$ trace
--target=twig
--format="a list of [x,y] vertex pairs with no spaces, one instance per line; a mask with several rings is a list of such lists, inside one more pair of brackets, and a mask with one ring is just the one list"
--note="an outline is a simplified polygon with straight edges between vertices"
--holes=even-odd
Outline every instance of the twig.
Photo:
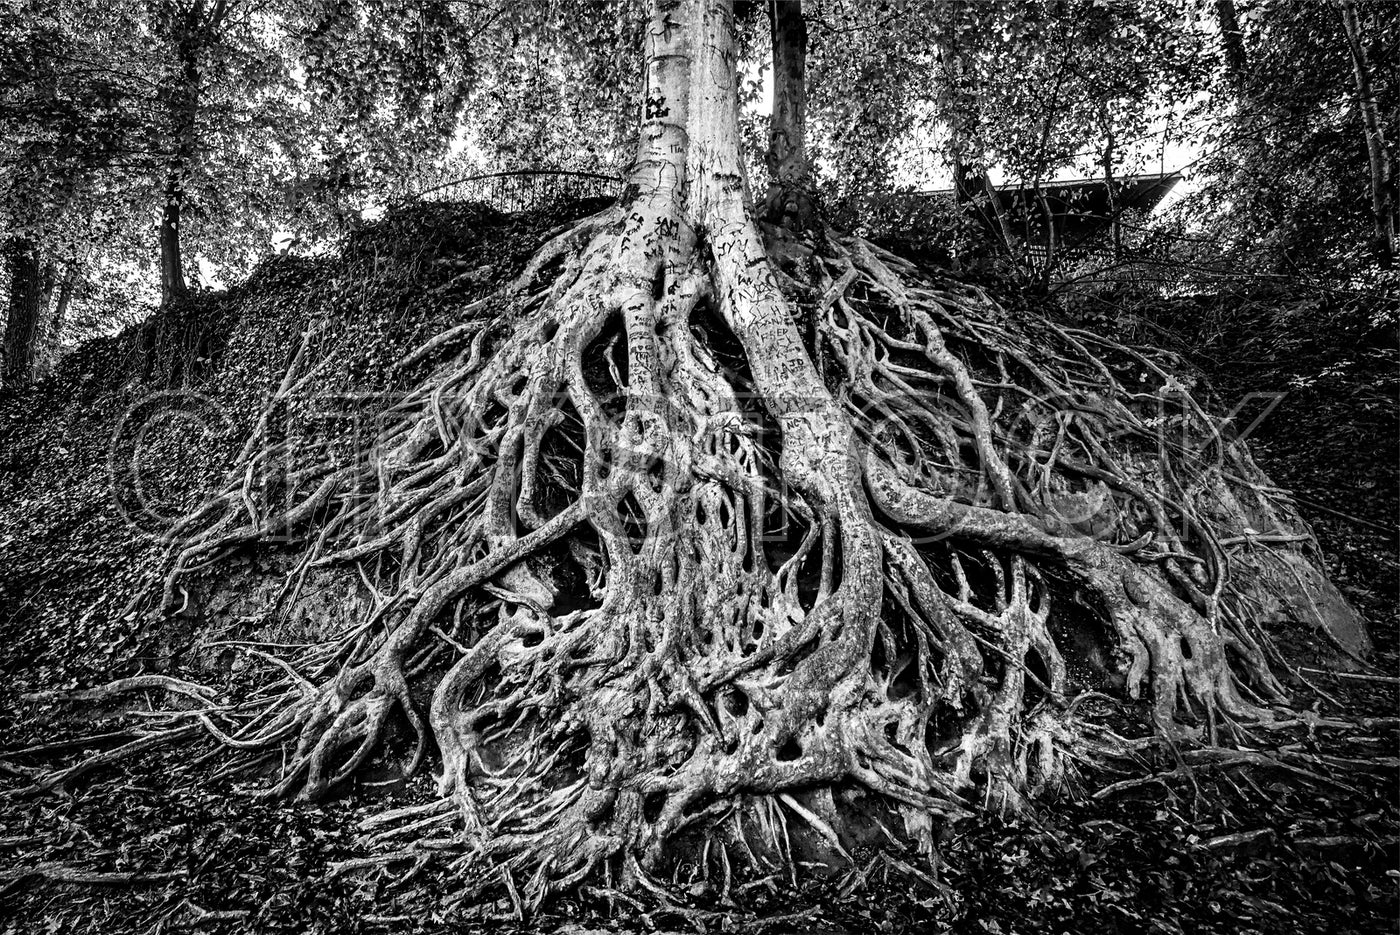
[[1352,673],[1327,669],[1322,669],[1314,667],[1300,666],[1299,670],[1338,677],[1364,681],[1369,681],[1400,685],[1400,677],[1375,675],[1360,673]]
[[27,701],[58,701],[63,702],[104,700],[119,694],[138,691],[159,689],[207,703],[217,694],[215,689],[170,676],[153,674],[120,679],[95,687],[70,691],[49,690],[22,694],[22,698]]
[[12,883],[32,877],[39,877],[56,882],[97,885],[116,885],[163,882],[187,876],[188,870],[165,871],[149,873],[127,872],[101,872],[85,870],[57,862],[44,862],[30,867],[0,872],[0,880]]
[[106,741],[130,738],[133,733],[130,729],[111,732],[39,744],[15,750],[0,752],[0,756],[5,758],[51,752],[101,743]]
[[1274,837],[1275,833],[1273,829],[1265,828],[1251,831],[1240,832],[1214,837],[1202,842],[1200,846],[1210,849],[1222,847],[1231,847],[1243,844],[1247,844],[1264,839],[1270,839]]

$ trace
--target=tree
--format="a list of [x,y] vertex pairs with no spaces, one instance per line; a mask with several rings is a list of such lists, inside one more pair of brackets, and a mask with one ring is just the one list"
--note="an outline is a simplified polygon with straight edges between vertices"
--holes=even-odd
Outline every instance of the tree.
[[[1393,62],[1400,53],[1397,7],[1391,3],[1362,1],[1339,8],[1334,4],[1262,4],[1237,15],[1232,4],[1217,4],[1222,41],[1220,82],[1197,110],[1208,130],[1201,135],[1200,188],[1190,206],[1204,218],[1203,228],[1217,238],[1231,265],[1278,275],[1316,275],[1329,282],[1384,263],[1389,190],[1386,165],[1393,162],[1384,128],[1396,112],[1400,84],[1381,62]],[[1355,24],[1358,42],[1352,43],[1347,23]]]
[[1383,130],[1369,64],[1359,24],[1354,0],[1338,0],[1355,77],[1357,107],[1361,115],[1370,170],[1370,187],[1373,225],[1372,247],[1378,264],[1388,269],[1394,261],[1398,205],[1397,184],[1393,170],[1393,160]]
[[770,13],[773,84],[773,98],[766,162],[771,182],[764,203],[764,212],[769,220],[780,223],[787,219],[788,226],[799,230],[813,222],[815,213],[812,197],[811,165],[806,145],[806,61],[808,38],[801,0],[782,0],[772,4]]
[[[306,457],[261,424],[223,492],[175,528],[162,609],[175,608],[198,570],[232,549],[279,534],[300,543],[305,567],[350,567],[372,585],[376,608],[354,633],[294,660],[290,678],[246,706],[220,709],[214,735],[238,751],[286,748],[280,792],[317,798],[364,763],[399,712],[415,734],[414,768],[434,741],[442,754],[441,803],[399,814],[409,835],[461,824],[475,878],[536,901],[603,868],[633,886],[681,858],[714,875],[759,870],[758,857],[794,861],[793,837],[837,862],[871,825],[930,850],[937,822],[964,814],[984,797],[1009,806],[1064,782],[1067,757],[1124,748],[1071,697],[1090,679],[1119,685],[1165,733],[1224,743],[1242,723],[1266,725],[1283,695],[1267,664],[1266,605],[1345,633],[1351,612],[1318,570],[1310,533],[1233,438],[1190,395],[1165,355],[1133,350],[932,273],[819,223],[797,231],[756,219],[740,152],[734,19],[725,0],[653,0],[644,27],[638,151],[618,203],[552,236],[505,291],[481,300],[401,364],[416,383],[392,408],[376,449],[360,459]],[[315,375],[303,348],[274,404]],[[418,679],[433,683],[426,713],[412,697]]]
[[[389,166],[404,176],[442,150],[461,108],[467,76],[443,3],[402,3],[254,4],[241,0],[152,0],[135,18],[161,41],[153,66],[158,99],[166,112],[154,116],[165,161],[161,172],[160,277],[164,302],[186,292],[181,232],[192,196],[203,220],[228,223],[235,214],[243,236],[204,237],[203,242],[265,254],[270,235],[281,224],[294,225],[308,240],[348,203],[358,202],[369,188],[391,194],[396,188],[384,182]],[[283,188],[278,182],[290,176],[297,184]]]
[[155,37],[170,47],[174,58],[170,87],[161,89],[168,103],[169,117],[168,138],[172,144],[167,166],[159,234],[160,275],[162,303],[185,297],[187,289],[180,246],[181,214],[186,196],[185,175],[191,170],[198,146],[198,121],[203,83],[203,60],[214,43],[229,8],[225,0],[216,0],[211,4],[198,0],[187,3],[161,1],[153,4],[152,15]]
[[[470,73],[467,51],[446,3],[249,4],[240,0],[119,0],[110,3],[24,4],[0,12],[0,223],[10,240],[8,270],[12,276],[34,270],[59,284],[54,290],[12,279],[10,316],[39,315],[38,321],[9,329],[14,362],[47,360],[70,303],[100,305],[104,291],[153,265],[163,302],[185,293],[190,255],[226,276],[241,275],[269,252],[273,234],[285,230],[306,244],[339,232],[347,215],[357,219],[370,191],[390,197],[444,151],[458,122]],[[8,380],[23,383],[37,372],[27,365]],[[42,308],[23,296],[49,297]]]
[[[1064,169],[1093,172],[1110,153],[1109,175],[1140,170],[1142,140],[1158,133],[1156,125],[1206,88],[1210,75],[1195,0],[1051,0],[1031,2],[945,0],[924,4],[856,4],[827,0],[813,3],[813,152],[826,171],[825,186],[856,197],[902,185],[923,188],[950,168],[964,236],[941,238],[963,255],[989,240],[1045,282],[1055,266],[1055,256],[1018,257],[1020,241],[1039,240],[1030,228],[1048,207],[1041,186]],[[989,171],[1025,188],[1041,207],[1023,215],[1025,226],[1010,224],[990,186]]]
[[7,246],[7,269],[10,285],[5,334],[3,385],[8,386],[27,380],[34,369],[38,332],[45,326],[44,315],[46,310],[48,289],[44,281],[44,272],[38,251],[32,242],[22,238],[13,238]]
[[[24,3],[0,13],[0,34],[8,39],[0,56],[0,115],[6,130],[0,149],[0,221],[4,225],[9,287],[3,381],[6,386],[24,383],[46,366],[53,337],[76,287],[77,230],[92,209],[93,173],[120,159],[132,145],[132,124],[123,111],[129,89],[120,78],[77,77],[87,66],[66,32],[38,5]],[[64,63],[75,59],[83,64],[68,69]]]

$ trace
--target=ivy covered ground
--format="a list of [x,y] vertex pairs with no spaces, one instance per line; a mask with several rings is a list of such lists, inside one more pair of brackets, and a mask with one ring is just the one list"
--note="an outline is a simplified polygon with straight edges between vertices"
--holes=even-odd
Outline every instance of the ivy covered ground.
[[[393,748],[336,797],[317,806],[264,801],[261,777],[213,777],[202,746],[155,750],[42,795],[17,795],[38,774],[121,744],[143,711],[168,703],[159,694],[102,705],[57,704],[32,693],[89,686],[141,671],[171,673],[235,693],[257,659],[218,642],[199,613],[153,623],[125,610],[132,592],[160,561],[160,543],[142,532],[190,507],[221,478],[312,322],[359,351],[330,381],[350,400],[309,405],[286,416],[300,430],[352,426],[355,394],[394,392],[392,362],[452,321],[457,309],[508,279],[552,227],[588,206],[508,217],[474,205],[427,205],[400,212],[351,238],[335,257],[272,260],[230,292],[198,297],[117,338],[90,343],[66,359],[55,378],[23,394],[0,397],[0,685],[0,932],[177,932],[657,931],[1286,932],[1390,932],[1400,911],[1400,809],[1396,805],[1397,441],[1395,323],[1366,295],[1302,289],[1166,303],[1119,299],[1068,302],[1065,315],[1124,337],[1178,345],[1203,368],[1226,409],[1251,394],[1285,394],[1249,435],[1254,452],[1276,482],[1291,488],[1326,549],[1333,578],[1370,621],[1377,648],[1374,671],[1337,675],[1317,670],[1327,654],[1308,633],[1279,634],[1300,708],[1358,721],[1355,729],[1306,729],[1261,737],[1260,753],[1291,744],[1288,769],[1267,761],[1186,762],[1169,751],[1110,773],[1081,772],[1072,795],[1017,818],[989,814],[946,831],[937,870],[888,854],[859,853],[846,875],[774,877],[747,884],[724,906],[707,886],[678,877],[670,895],[643,903],[597,886],[525,923],[510,898],[482,905],[454,901],[461,884],[431,861],[386,873],[356,825],[391,802],[410,804],[433,797],[431,776],[399,777]],[[284,573],[274,552],[245,559],[228,573],[239,582]],[[249,622],[263,638],[291,642],[314,629],[314,621]],[[163,411],[138,438],[124,415]],[[1276,397],[1257,395],[1240,414],[1246,426]],[[238,602],[230,598],[219,619],[232,640]],[[126,469],[139,444],[142,471]]]

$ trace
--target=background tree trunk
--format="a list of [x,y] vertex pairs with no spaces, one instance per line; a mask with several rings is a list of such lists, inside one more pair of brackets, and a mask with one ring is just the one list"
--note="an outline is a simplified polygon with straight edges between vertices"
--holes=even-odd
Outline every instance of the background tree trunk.
[[1122,259],[1122,227],[1115,186],[1114,164],[1115,154],[1115,137],[1106,112],[1104,118],[1106,135],[1101,160],[1107,194],[1107,209],[1114,260],[1116,263]]
[[44,332],[43,321],[47,305],[44,269],[38,247],[29,239],[17,238],[11,241],[6,252],[6,261],[10,278],[10,287],[4,341],[3,385],[8,388],[20,386],[32,380],[38,344]]
[[1354,70],[1357,99],[1363,122],[1370,169],[1373,224],[1372,248],[1378,262],[1387,269],[1393,264],[1395,255],[1396,204],[1397,197],[1393,166],[1379,116],[1368,62],[1357,17],[1354,0],[1338,0]]
[[810,173],[805,148],[805,69],[807,34],[801,0],[774,0],[771,6],[771,29],[773,53],[774,90],[769,139],[768,166],[774,179],[805,182]]
[[1243,92],[1247,76],[1248,61],[1241,30],[1233,0],[1216,0],[1215,7],[1217,24],[1220,31],[1227,73],[1238,94]]
[[[37,346],[33,373],[36,378],[50,375],[57,360],[60,340],[64,321],[79,278],[80,265],[76,259],[70,259],[64,269],[62,279],[57,284],[57,296],[50,313],[46,317],[41,334],[36,339]],[[46,299],[45,308],[49,307]]]
[[181,246],[183,217],[187,196],[187,179],[197,151],[197,124],[202,76],[199,65],[200,56],[224,14],[226,4],[219,0],[206,17],[204,0],[196,0],[171,26],[179,68],[176,86],[171,94],[170,123],[174,145],[167,176],[159,240],[162,299],[163,305],[188,293]]
[[162,304],[166,304],[187,294],[187,284],[184,276],[180,243],[181,212],[184,197],[179,167],[173,165],[166,187],[159,237]]
[[811,171],[805,147],[805,116],[806,104],[805,71],[807,44],[807,30],[800,0],[771,0],[770,15],[774,80],[773,103],[770,121],[769,148],[765,158],[772,182],[765,198],[765,213],[769,220],[798,229],[812,226],[815,221],[815,207],[811,199]]

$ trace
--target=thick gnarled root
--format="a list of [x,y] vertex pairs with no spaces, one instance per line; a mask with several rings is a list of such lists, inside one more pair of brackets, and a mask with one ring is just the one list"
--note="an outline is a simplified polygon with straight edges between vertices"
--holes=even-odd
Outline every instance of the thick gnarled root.
[[[371,659],[342,669],[328,684],[313,695],[293,718],[300,724],[298,739],[280,783],[271,792],[279,797],[299,787],[303,800],[314,800],[351,775],[375,749],[384,736],[391,715],[397,710],[405,715],[415,734],[415,749],[406,772],[415,772],[426,751],[427,737],[425,725],[410,698],[407,679],[395,654],[381,652]],[[335,757],[347,748],[353,751],[342,765],[334,766]]]

